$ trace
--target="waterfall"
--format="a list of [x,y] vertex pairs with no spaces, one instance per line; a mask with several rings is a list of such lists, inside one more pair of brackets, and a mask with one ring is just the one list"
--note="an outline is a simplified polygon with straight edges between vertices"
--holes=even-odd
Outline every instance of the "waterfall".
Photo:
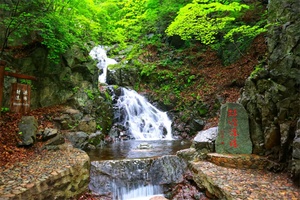
[[107,57],[106,51],[105,51],[104,47],[100,45],[101,46],[97,46],[92,49],[89,54],[92,58],[98,62],[97,65],[97,67],[101,70],[103,70],[102,74],[99,75],[98,79],[99,83],[106,83],[107,73],[107,71],[108,65],[117,64],[117,61],[113,59]]
[[118,108],[120,113],[122,113],[122,125],[128,128],[128,132],[137,140],[151,140],[168,139],[172,139],[171,128],[171,121],[168,117],[166,113],[161,111],[156,108],[146,100],[143,96],[139,95],[136,91],[127,89],[122,87],[122,95],[118,99],[116,105]]
[[[120,120],[123,126],[127,129],[128,133],[138,140],[147,140],[172,139],[171,128],[172,121],[168,117],[166,113],[159,110],[152,105],[142,96],[133,90],[122,88],[122,94],[117,101],[116,107],[123,116]],[[89,55],[98,62],[97,65],[98,68],[103,70],[103,73],[99,75],[98,79],[100,83],[106,83],[107,71],[108,64],[109,65],[118,63],[114,59],[108,58],[104,47],[100,45],[93,48]]]
[[113,195],[113,200],[149,200],[151,197],[156,196],[163,196],[163,190],[162,186],[149,184],[146,185],[142,183],[132,183],[134,184],[129,183],[124,187],[119,187],[113,183],[112,185]]

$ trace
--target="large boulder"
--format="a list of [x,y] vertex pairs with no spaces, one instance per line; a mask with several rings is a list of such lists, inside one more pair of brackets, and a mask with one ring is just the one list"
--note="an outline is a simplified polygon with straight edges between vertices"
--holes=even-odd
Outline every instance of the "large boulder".
[[125,87],[126,86],[133,86],[137,84],[139,80],[138,81],[139,74],[138,70],[136,68],[132,68],[123,66],[119,65],[116,65],[115,64],[116,68],[112,70],[108,70],[108,74],[107,83],[110,85],[116,85]]
[[78,132],[68,132],[64,134],[66,135],[64,135],[68,141],[70,141],[73,146],[73,147],[81,149],[87,149],[88,145],[88,143],[89,135],[87,133],[80,131]]
[[170,155],[168,156],[164,156],[158,159],[154,160],[151,167],[149,171],[149,177],[151,177],[153,182],[160,185],[163,184],[170,184],[179,183],[183,181],[183,174],[186,172],[187,168],[187,164],[180,158],[176,156],[172,156]]
[[18,145],[22,146],[26,146],[33,145],[34,144],[36,140],[36,136],[38,131],[38,123],[36,118],[32,116],[23,116],[18,124],[19,131],[18,134],[21,140],[21,141]]
[[174,184],[182,182],[184,178],[183,176],[187,169],[187,164],[180,158],[176,156],[164,156],[159,158],[137,159],[116,160],[98,161],[93,161],[91,164],[90,178],[91,177],[89,188],[92,192],[102,195],[108,196],[113,195],[112,197],[115,198],[122,192],[124,194],[130,190],[136,189],[138,185],[139,186],[149,186],[149,188],[158,190],[161,186],[165,185]]
[[199,131],[197,135],[196,136],[193,141],[193,145],[194,145],[196,149],[198,149],[197,147],[201,148],[200,149],[204,148],[208,148],[213,151],[214,151],[214,147],[213,143],[214,143],[217,137],[218,133],[218,127],[213,127],[206,130],[200,131]]

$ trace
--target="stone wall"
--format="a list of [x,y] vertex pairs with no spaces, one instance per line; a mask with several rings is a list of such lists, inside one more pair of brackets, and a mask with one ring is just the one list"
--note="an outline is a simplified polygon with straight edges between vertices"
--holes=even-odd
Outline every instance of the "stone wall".
[[271,0],[268,6],[270,28],[269,26],[267,41],[268,43],[268,64],[265,66],[261,66],[261,69],[247,80],[240,101],[249,113],[250,119],[250,126],[251,138],[253,142],[253,153],[262,155],[266,155],[270,158],[282,164],[282,168],[286,167],[288,163],[291,159],[292,145],[295,135],[297,121],[300,117],[300,31],[300,23],[299,19],[300,7],[300,0]]

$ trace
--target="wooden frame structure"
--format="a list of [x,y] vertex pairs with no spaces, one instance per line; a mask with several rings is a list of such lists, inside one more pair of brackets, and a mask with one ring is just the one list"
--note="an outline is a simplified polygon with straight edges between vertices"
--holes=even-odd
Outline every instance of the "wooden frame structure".
[[0,68],[0,116],[1,114],[2,104],[3,98],[3,94],[4,80],[4,76],[9,76],[22,79],[33,80],[37,80],[37,78],[36,77],[27,75],[21,74],[5,71],[5,65],[1,65]]

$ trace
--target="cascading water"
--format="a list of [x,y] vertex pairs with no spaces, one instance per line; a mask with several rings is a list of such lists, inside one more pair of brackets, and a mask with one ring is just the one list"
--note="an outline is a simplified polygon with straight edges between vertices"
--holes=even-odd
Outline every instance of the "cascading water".
[[[171,122],[166,113],[159,110],[152,105],[142,96],[133,90],[122,88],[122,95],[118,97],[117,102],[115,105],[119,113],[119,121],[127,131],[130,136],[131,134],[135,140],[159,140],[163,139],[168,140],[172,140],[171,126]],[[142,183],[138,183],[133,187],[121,187],[117,184],[113,184],[113,200],[134,199],[149,199],[151,195],[158,195],[162,196],[162,191],[160,186],[156,185],[146,185]],[[107,57],[106,52],[102,46],[98,46],[93,48],[89,55],[94,59],[98,61],[97,66],[98,68],[103,70],[102,74],[100,74],[98,79],[100,83],[106,83],[107,71],[108,65],[117,63],[115,60]]]
[[113,59],[107,57],[106,51],[105,50],[103,46],[97,46],[93,48],[89,54],[94,60],[97,60],[97,66],[98,68],[103,70],[102,74],[99,75],[98,80],[101,83],[106,83],[107,71],[108,65],[117,64],[117,61]]
[[172,123],[165,112],[162,112],[149,103],[144,97],[140,95],[134,90],[129,90],[125,88],[122,88],[122,96],[119,97],[116,105],[122,114],[124,114],[122,122],[124,126],[128,128],[128,132],[137,140],[153,140],[168,139],[172,139],[171,128],[171,123]]
[[[142,96],[133,90],[129,90],[125,88],[122,88],[122,94],[117,101],[116,106],[123,115],[120,123],[127,129],[128,133],[138,140],[156,140],[165,139],[172,140],[171,126],[172,122],[168,117],[166,113],[159,110],[152,105]],[[107,71],[108,65],[114,64],[118,63],[114,59],[108,58],[105,50],[103,46],[97,46],[92,49],[89,55],[94,59],[98,61],[97,66],[99,69],[103,69],[103,73],[99,75],[98,79],[100,83],[106,83]]]
[[152,185],[150,184],[146,185],[145,186],[143,182],[139,183],[135,183],[134,185],[127,184],[129,185],[126,187],[117,187],[117,186],[113,184],[114,191],[113,198],[115,200],[149,200],[151,197],[156,196],[162,196],[163,190],[161,186],[157,185]]

